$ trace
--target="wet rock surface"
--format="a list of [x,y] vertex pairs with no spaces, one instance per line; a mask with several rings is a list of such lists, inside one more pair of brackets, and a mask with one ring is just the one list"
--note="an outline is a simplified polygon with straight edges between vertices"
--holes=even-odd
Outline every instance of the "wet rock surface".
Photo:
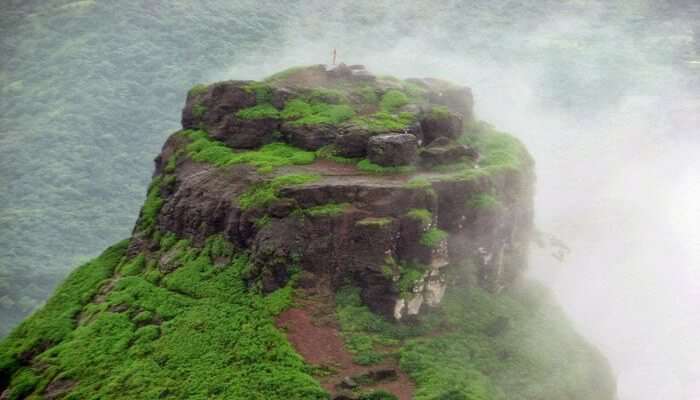
[[368,144],[368,159],[373,163],[384,166],[394,166],[409,165],[415,162],[417,155],[418,143],[416,137],[410,134],[386,134],[370,137]]
[[[190,92],[182,117],[184,129],[203,128],[208,137],[238,152],[280,140],[295,148],[314,151],[333,145],[336,157],[363,158],[382,168],[413,166],[417,172],[396,175],[362,171],[353,165],[318,160],[310,165],[290,165],[264,172],[246,164],[217,167],[205,162],[196,162],[186,155],[190,141],[177,134],[168,140],[156,162],[156,176],[171,176],[158,192],[163,203],[155,219],[155,229],[201,244],[216,233],[250,254],[249,281],[270,292],[288,283],[293,270],[301,271],[300,284],[307,288],[322,287],[332,291],[348,283],[360,288],[361,300],[374,311],[397,319],[407,318],[439,304],[446,290],[457,280],[467,281],[497,292],[515,280],[525,264],[527,238],[532,227],[531,173],[527,164],[522,171],[503,171],[475,175],[468,179],[430,170],[442,164],[464,163],[472,169],[480,162],[477,149],[458,143],[466,123],[471,123],[473,102],[470,89],[431,79],[411,80],[423,100],[413,104],[406,95],[395,93],[403,88],[401,81],[374,77],[361,66],[310,67],[271,82],[228,81]],[[315,181],[297,185],[284,185],[274,188],[274,197],[264,204],[242,207],[239,199],[269,185],[277,177],[292,174],[312,174],[318,177]],[[132,242],[133,252],[159,246],[137,231]],[[413,281],[398,285],[412,267]],[[355,89],[358,80],[374,85],[368,89]],[[490,196],[497,200],[483,203],[479,196]],[[411,178],[425,181],[421,185],[412,184]],[[169,164],[175,165],[174,171],[165,172]],[[295,101],[293,111],[286,108]]]

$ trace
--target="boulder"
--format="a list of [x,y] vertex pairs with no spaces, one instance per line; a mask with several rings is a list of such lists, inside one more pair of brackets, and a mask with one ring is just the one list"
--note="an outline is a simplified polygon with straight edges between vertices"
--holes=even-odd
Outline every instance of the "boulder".
[[229,115],[224,117],[216,129],[212,129],[208,130],[211,137],[221,141],[230,147],[244,149],[253,149],[269,143],[275,140],[275,135],[280,126],[280,122],[276,119],[271,118],[253,119],[244,119],[238,118],[233,115]]
[[347,124],[340,127],[339,133],[334,142],[336,149],[336,155],[343,157],[354,158],[364,157],[367,153],[367,147],[369,140],[373,135],[369,130],[354,124]]
[[256,98],[255,93],[244,89],[245,86],[251,83],[250,81],[225,81],[210,86],[204,91],[189,91],[185,106],[182,113],[182,123],[183,129],[193,129],[202,128],[213,134],[215,130],[221,129],[222,122],[225,118],[235,114],[239,110],[256,105]]
[[434,107],[420,114],[420,123],[425,145],[429,144],[437,138],[442,137],[453,139],[458,138],[463,132],[463,121],[462,117],[446,109],[438,107]]
[[[251,149],[273,141],[275,132],[279,130],[279,121],[273,118],[251,119],[244,119],[236,117],[236,113],[243,109],[255,106],[257,102],[255,92],[246,88],[251,82],[247,81],[228,81],[212,85],[203,91],[192,91],[188,94],[187,101],[182,113],[182,125],[184,129],[205,129],[211,137],[215,138],[234,148]],[[282,90],[274,90],[271,98],[281,107],[292,94]]]
[[294,146],[307,150],[317,150],[322,147],[333,143],[338,135],[337,127],[328,124],[308,125],[301,125],[287,122],[281,125],[281,132],[289,143]]
[[431,142],[431,143],[420,151],[420,164],[426,167],[431,167],[437,165],[453,163],[460,161],[465,157],[469,157],[473,159],[477,158],[478,154],[475,150],[468,146],[460,144],[445,137],[439,137]]
[[415,162],[417,154],[418,145],[416,136],[409,134],[384,134],[371,137],[368,143],[368,158],[372,163],[384,166],[394,166],[409,165]]

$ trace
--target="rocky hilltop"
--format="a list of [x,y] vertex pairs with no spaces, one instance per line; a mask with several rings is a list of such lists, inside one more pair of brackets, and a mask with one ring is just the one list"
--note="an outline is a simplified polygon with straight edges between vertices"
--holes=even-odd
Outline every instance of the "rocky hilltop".
[[532,228],[533,162],[525,148],[513,137],[475,120],[471,89],[436,79],[400,79],[373,75],[360,65],[295,67],[260,81],[229,81],[192,87],[182,113],[182,129],[169,137],[156,161],[154,177],[131,238],[107,250],[101,257],[77,269],[43,309],[22,324],[0,347],[0,398],[176,398],[411,399],[608,399],[615,395],[606,362],[570,329],[543,291],[522,282]]

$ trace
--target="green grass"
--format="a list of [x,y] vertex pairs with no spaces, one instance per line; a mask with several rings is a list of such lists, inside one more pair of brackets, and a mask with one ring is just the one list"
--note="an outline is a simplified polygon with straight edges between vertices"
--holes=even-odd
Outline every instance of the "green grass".
[[390,113],[394,112],[401,108],[409,103],[409,99],[404,92],[397,90],[393,89],[386,92],[382,97],[380,103],[380,108],[384,111]]
[[179,157],[181,156],[183,152],[182,150],[178,150],[178,151],[171,155],[167,162],[165,167],[164,168],[164,172],[167,174],[171,174],[175,171]]
[[429,210],[425,209],[410,209],[406,215],[410,218],[419,221],[422,225],[426,227],[432,225],[432,214]]
[[487,193],[478,193],[467,199],[466,206],[473,209],[492,210],[499,209],[503,206],[501,202],[494,195]]
[[414,172],[416,170],[415,166],[408,165],[406,166],[393,166],[387,167],[378,165],[371,162],[367,159],[363,159],[357,163],[357,168],[365,172],[376,174],[406,174]]
[[290,186],[299,185],[315,181],[321,178],[317,175],[307,174],[291,174],[276,177],[254,185],[245,192],[237,199],[239,206],[243,209],[247,209],[255,207],[265,207],[278,199],[278,190],[283,187]]
[[[124,277],[118,280],[103,302],[86,305],[100,286],[101,281],[112,274],[126,247],[126,243],[120,245],[117,254],[105,254],[72,275],[43,309],[28,320],[0,345],[0,353],[6,358],[16,357],[26,346],[25,342],[42,342],[45,334],[53,337],[52,346],[35,358],[42,368],[16,367],[11,372],[3,366],[2,374],[12,373],[10,392],[14,397],[38,396],[54,377],[62,377],[77,383],[66,399],[146,399],[169,398],[208,399],[327,399],[327,394],[312,377],[309,369],[275,325],[275,316],[292,303],[292,288],[288,286],[267,296],[249,291],[242,275],[249,263],[245,254],[234,254],[227,265],[213,265],[214,257],[222,251],[221,238],[211,238],[202,249],[188,248],[183,252],[183,265],[163,278],[161,286],[154,285],[141,274]],[[73,317],[82,308],[89,311],[89,319],[76,326]],[[57,327],[60,320],[66,325],[59,329],[38,329]],[[61,294],[69,291],[69,298]]]
[[147,192],[147,196],[141,211],[141,217],[139,223],[139,229],[143,231],[148,231],[154,227],[156,220],[164,201],[161,197],[160,192],[163,185],[163,176],[157,176],[152,181]]
[[251,93],[255,93],[257,105],[258,103],[260,105],[268,103],[272,100],[272,89],[267,82],[253,82],[242,87],[246,92]]
[[43,308],[20,324],[0,345],[0,382],[9,380],[9,378],[21,365],[18,359],[20,354],[33,352],[43,347],[50,346],[60,342],[70,335],[74,328],[74,319],[79,313],[84,305],[88,303],[98,291],[100,283],[112,276],[115,269],[122,259],[129,242],[125,240],[107,249],[97,258],[79,267],[71,273],[64,283],[59,286]]
[[510,134],[496,130],[488,124],[484,123],[476,123],[467,129],[467,132],[458,139],[462,144],[466,144],[475,147],[480,153],[481,157],[479,165],[489,171],[495,171],[504,169],[517,170],[530,166],[533,162],[530,156],[522,142]]
[[281,113],[282,117],[287,120],[291,120],[293,125],[309,125],[328,124],[335,125],[350,119],[354,114],[354,110],[349,105],[343,104],[329,104],[320,102],[314,103],[310,103],[300,99],[294,99],[286,104],[284,109]]
[[451,113],[450,112],[448,107],[444,106],[436,106],[431,108],[430,113],[432,118],[439,119],[444,119],[448,118]]
[[192,106],[192,115],[197,118],[201,118],[206,113],[207,109],[207,107],[201,104],[198,103]]
[[425,274],[427,266],[417,264],[413,263],[409,263],[404,265],[400,265],[400,277],[398,283],[398,287],[400,292],[404,298],[411,292],[417,282],[421,280]]
[[367,116],[358,116],[352,119],[352,123],[362,127],[372,132],[378,133],[392,131],[402,131],[407,128],[415,121],[415,117],[413,114],[406,112],[399,113],[398,115],[384,111],[380,111]]
[[237,112],[236,116],[243,119],[253,120],[258,119],[274,119],[279,118],[280,114],[279,111],[271,104],[268,103],[264,104],[260,104],[255,106],[242,109]]
[[268,172],[280,167],[290,165],[305,165],[313,163],[315,159],[314,152],[305,151],[284,143],[272,143],[255,150],[239,152],[235,151],[218,141],[209,138],[204,131],[186,131],[188,137],[193,141],[187,147],[188,155],[195,161],[209,163],[221,167],[237,164],[248,164],[254,166],[261,172]]
[[302,210],[304,214],[313,217],[330,217],[339,215],[343,214],[350,205],[346,203],[329,203],[308,208]]
[[422,235],[419,242],[423,245],[430,248],[436,248],[448,237],[448,233],[444,231],[437,228],[432,228],[426,232]]
[[324,159],[336,162],[342,164],[356,164],[361,160],[358,158],[349,158],[336,155],[338,149],[332,144],[322,147],[316,151],[316,157],[320,159]]
[[614,382],[608,366],[601,356],[578,335],[561,311],[549,298],[544,289],[531,283],[496,296],[477,288],[449,288],[439,309],[409,324],[391,323],[372,313],[361,302],[358,288],[344,287],[336,293],[336,312],[346,345],[358,356],[381,358],[399,356],[401,368],[416,382],[415,400],[451,399],[502,400],[586,400],[590,399],[613,400]]
[[207,92],[208,90],[208,85],[204,84],[195,84],[187,93],[191,96],[198,96]]
[[384,227],[392,223],[392,218],[386,217],[368,217],[363,219],[356,222],[356,225],[361,226],[369,226]]

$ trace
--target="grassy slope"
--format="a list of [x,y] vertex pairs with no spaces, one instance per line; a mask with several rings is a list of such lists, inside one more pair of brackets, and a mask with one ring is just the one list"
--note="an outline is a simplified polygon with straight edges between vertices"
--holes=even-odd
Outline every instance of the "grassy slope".
[[383,321],[360,303],[358,294],[351,289],[344,289],[337,298],[337,312],[348,347],[355,351],[359,360],[379,361],[384,357],[399,357],[401,367],[416,381],[417,387],[415,395],[416,400],[440,399],[445,400],[567,400],[613,399],[614,382],[606,361],[578,335],[560,310],[549,299],[545,290],[532,284],[496,296],[475,288],[454,288],[448,291],[440,309],[411,326],[396,326]]
[[[78,269],[63,285],[45,308],[27,320],[0,345],[2,379],[11,379],[11,398],[19,398],[32,392],[40,393],[53,378],[77,383],[67,399],[141,399],[174,398],[203,399],[217,398],[236,399],[323,399],[326,395],[310,374],[306,366],[274,324],[274,316],[291,303],[291,288],[282,289],[265,297],[247,290],[241,276],[247,265],[246,255],[234,254],[231,263],[215,267],[213,257],[232,256],[232,251],[223,241],[213,238],[201,251],[188,247],[186,242],[177,243],[170,251],[183,265],[164,277],[153,262],[147,263],[141,256],[128,261],[121,257],[125,249],[124,243],[109,250],[96,260]],[[23,365],[16,360],[23,352],[47,341],[53,344],[29,365]],[[111,292],[100,302],[90,302],[99,285],[114,272],[117,279]]]

